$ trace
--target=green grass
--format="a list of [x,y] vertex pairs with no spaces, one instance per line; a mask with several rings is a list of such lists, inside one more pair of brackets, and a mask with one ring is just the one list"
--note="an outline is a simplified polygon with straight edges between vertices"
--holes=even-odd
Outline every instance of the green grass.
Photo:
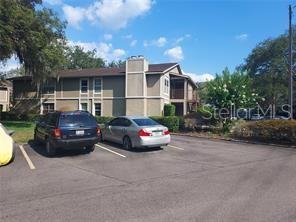
[[12,136],[15,142],[20,143],[26,143],[30,140],[33,139],[34,129],[35,125],[33,122],[19,121],[1,121],[1,122],[8,130],[12,130],[15,132],[13,136]]

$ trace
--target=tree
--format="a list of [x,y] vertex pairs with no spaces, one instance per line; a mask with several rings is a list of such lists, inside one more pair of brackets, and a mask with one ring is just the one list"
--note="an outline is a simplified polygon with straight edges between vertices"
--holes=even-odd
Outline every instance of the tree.
[[215,79],[210,81],[206,83],[206,89],[205,93],[207,103],[208,103],[213,107],[220,110],[226,108],[230,111],[230,107],[234,107],[239,110],[240,108],[245,109],[255,107],[259,100],[258,94],[252,89],[252,83],[251,78],[240,70],[236,70],[232,75],[226,67],[221,75],[216,75]]
[[108,64],[108,67],[117,67],[118,68],[126,66],[125,65],[125,61],[119,60],[117,61],[113,61]]
[[87,51],[85,52],[82,47],[78,46],[70,46],[65,48],[65,52],[66,62],[64,66],[65,69],[77,69],[90,68],[94,68],[105,67],[105,63],[104,60],[96,56],[96,50],[91,51]]
[[43,2],[40,0],[0,0],[0,62],[4,63],[13,56],[16,56],[25,69],[26,74],[32,75],[34,82],[39,84],[49,76],[54,75],[60,67],[62,67],[65,61],[63,47],[65,43],[65,34],[64,36],[65,23],[60,21],[56,14],[51,9],[42,8],[38,6],[38,10],[34,9]]
[[[272,105],[276,106],[285,104],[288,100],[288,35],[284,34],[274,39],[268,39],[260,43],[255,47],[247,58],[245,62],[242,67],[248,74],[253,80],[253,87],[258,91],[259,95],[265,98],[266,100],[264,105],[266,106]],[[294,27],[294,32],[295,34],[296,29]],[[296,44],[294,44],[294,49],[296,46]],[[295,39],[296,35],[294,35]]]

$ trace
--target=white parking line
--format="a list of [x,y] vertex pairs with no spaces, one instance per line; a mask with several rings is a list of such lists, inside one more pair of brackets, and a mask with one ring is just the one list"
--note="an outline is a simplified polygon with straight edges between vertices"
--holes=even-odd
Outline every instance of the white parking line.
[[26,152],[23,146],[21,145],[19,145],[19,147],[21,151],[29,166],[31,170],[32,170],[36,169],[33,163]]
[[114,151],[102,146],[98,144],[95,145],[100,148],[110,152],[119,156],[126,158],[127,157],[123,155]]
[[180,150],[185,150],[182,148],[171,145],[166,145],[169,147]]

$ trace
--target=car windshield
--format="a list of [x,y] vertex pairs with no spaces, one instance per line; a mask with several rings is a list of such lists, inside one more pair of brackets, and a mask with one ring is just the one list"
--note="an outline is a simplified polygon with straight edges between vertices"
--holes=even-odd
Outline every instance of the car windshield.
[[139,126],[149,126],[160,125],[160,124],[153,120],[148,118],[142,118],[140,119],[133,119],[134,122]]
[[97,124],[94,118],[93,119],[90,115],[75,113],[73,114],[67,114],[61,115],[60,120],[60,126],[93,126]]

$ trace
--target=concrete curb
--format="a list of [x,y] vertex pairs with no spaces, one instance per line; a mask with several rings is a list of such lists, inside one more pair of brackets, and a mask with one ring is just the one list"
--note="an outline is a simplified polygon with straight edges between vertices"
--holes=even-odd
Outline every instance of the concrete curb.
[[205,139],[213,140],[224,141],[240,143],[248,144],[261,145],[271,146],[287,148],[291,148],[295,149],[296,147],[295,145],[288,145],[278,144],[270,143],[258,142],[246,140],[241,140],[229,138],[213,138],[204,136],[192,135],[187,134],[183,133],[171,133],[171,135],[174,135],[188,137],[198,138]]

